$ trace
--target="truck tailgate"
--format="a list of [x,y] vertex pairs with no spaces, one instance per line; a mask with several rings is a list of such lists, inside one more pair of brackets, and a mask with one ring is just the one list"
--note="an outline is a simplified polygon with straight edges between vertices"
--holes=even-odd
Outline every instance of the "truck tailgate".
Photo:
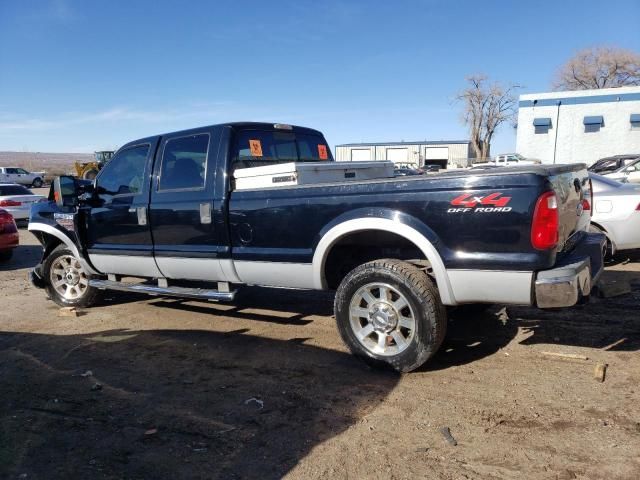
[[545,167],[549,173],[549,181],[553,190],[556,194],[558,205],[560,225],[557,251],[561,252],[571,247],[570,239],[575,235],[588,231],[590,220],[590,211],[586,209],[582,201],[589,197],[591,188],[586,165],[582,164],[574,164]]

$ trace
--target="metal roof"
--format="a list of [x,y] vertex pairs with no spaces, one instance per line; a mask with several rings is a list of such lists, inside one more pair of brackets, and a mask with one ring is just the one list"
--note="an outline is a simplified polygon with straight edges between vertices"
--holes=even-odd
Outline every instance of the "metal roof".
[[360,143],[354,143],[340,144],[335,146],[338,147],[376,146],[392,146],[427,145],[436,145],[459,144],[470,144],[471,142],[467,140],[437,141],[428,141],[420,141],[382,142]]

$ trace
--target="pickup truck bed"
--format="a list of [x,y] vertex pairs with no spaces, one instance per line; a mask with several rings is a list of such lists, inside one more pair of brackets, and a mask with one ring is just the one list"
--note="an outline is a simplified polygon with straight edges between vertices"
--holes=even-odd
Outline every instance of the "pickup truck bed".
[[[59,179],[54,190],[56,200],[33,209],[30,227],[44,245],[43,262],[33,272],[34,283],[46,287],[53,299],[63,305],[89,305],[99,289],[109,288],[230,301],[237,286],[244,284],[336,290],[336,316],[340,333],[354,353],[374,363],[388,364],[404,372],[423,364],[438,348],[446,327],[445,305],[472,303],[505,303],[555,307],[570,306],[590,293],[592,283],[602,269],[603,236],[586,233],[591,217],[587,200],[590,184],[584,165],[532,166],[373,180],[234,190],[233,171],[288,161],[331,162],[330,153],[321,132],[300,127],[251,123],[217,125],[138,140],[121,148],[91,186],[73,185],[73,180]],[[144,282],[133,285],[121,282],[123,276],[141,277]],[[72,182],[66,195],[62,181]]]

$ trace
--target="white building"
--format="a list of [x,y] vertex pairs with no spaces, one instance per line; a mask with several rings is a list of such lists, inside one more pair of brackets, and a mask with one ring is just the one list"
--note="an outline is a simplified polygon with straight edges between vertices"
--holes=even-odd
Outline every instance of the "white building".
[[526,157],[539,159],[544,163],[572,163],[581,162],[590,164],[603,157],[621,154],[640,154],[640,87],[621,87],[605,89],[528,94],[520,96],[519,105],[516,151]]
[[461,165],[466,166],[474,156],[470,141],[418,141],[416,142],[359,143],[336,145],[335,150],[335,156],[337,161],[391,160],[399,164],[412,164],[416,166],[422,166],[426,164],[437,164],[443,167]]

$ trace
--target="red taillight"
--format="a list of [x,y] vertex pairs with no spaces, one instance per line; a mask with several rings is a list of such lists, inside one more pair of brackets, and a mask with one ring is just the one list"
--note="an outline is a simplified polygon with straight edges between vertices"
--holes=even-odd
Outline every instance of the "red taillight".
[[17,231],[15,223],[13,216],[9,213],[5,211],[0,211],[0,232],[7,233],[13,233]]
[[591,178],[589,178],[588,186],[588,190],[585,195],[588,198],[584,198],[581,203],[584,211],[589,211],[590,217],[594,216],[593,215],[593,211],[591,207],[593,203],[593,187]]
[[531,230],[531,242],[533,247],[540,250],[544,250],[553,248],[557,245],[559,237],[559,215],[557,198],[554,192],[544,192],[537,200],[534,212]]
[[0,207],[8,207],[21,206],[22,204],[21,202],[12,200],[1,200],[0,203]]

